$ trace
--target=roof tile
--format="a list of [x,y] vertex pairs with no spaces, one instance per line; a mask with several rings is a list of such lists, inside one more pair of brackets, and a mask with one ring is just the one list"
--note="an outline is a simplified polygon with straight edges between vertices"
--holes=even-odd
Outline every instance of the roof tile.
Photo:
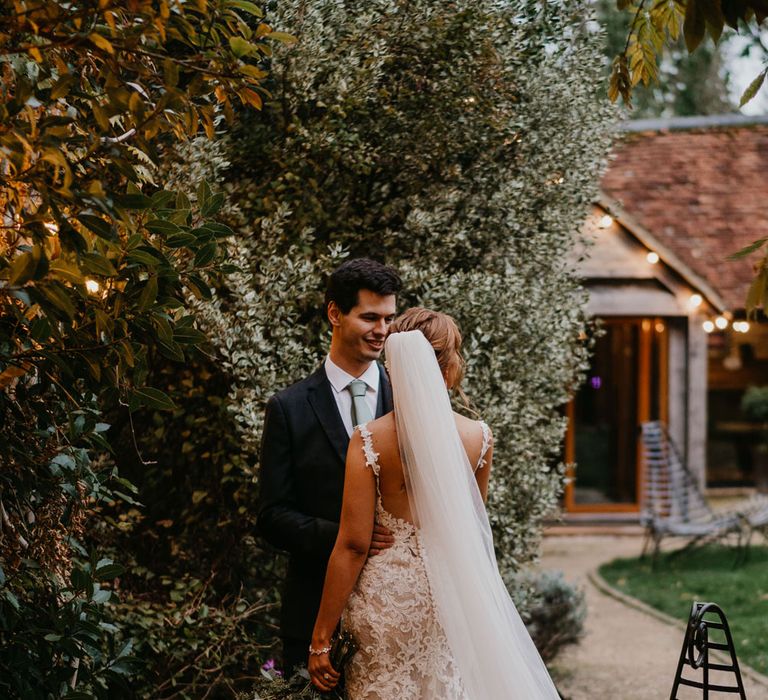
[[658,130],[626,133],[615,147],[602,183],[604,193],[616,201],[654,236],[718,291],[732,310],[743,308],[748,287],[754,275],[753,266],[762,259],[759,253],[737,261],[728,261],[726,257],[759,238],[768,237],[768,123],[677,130]]

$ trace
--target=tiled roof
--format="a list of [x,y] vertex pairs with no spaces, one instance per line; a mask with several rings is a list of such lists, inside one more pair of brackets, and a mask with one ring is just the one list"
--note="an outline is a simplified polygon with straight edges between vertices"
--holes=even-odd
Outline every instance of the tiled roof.
[[724,299],[730,309],[743,308],[747,290],[754,275],[752,266],[760,259],[759,254],[731,263],[726,257],[755,240],[768,236],[768,121],[765,117],[746,119],[726,115],[722,117],[647,121],[644,126],[630,122],[615,148],[601,186],[607,198],[615,200],[639,223],[697,274],[704,278]]

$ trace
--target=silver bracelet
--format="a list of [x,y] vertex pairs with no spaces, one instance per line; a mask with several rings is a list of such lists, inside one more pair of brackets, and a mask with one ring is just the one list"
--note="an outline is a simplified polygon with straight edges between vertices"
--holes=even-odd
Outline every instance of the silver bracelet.
[[328,646],[318,650],[314,649],[310,644],[309,649],[310,656],[311,655],[321,655],[329,653],[331,650],[331,646]]

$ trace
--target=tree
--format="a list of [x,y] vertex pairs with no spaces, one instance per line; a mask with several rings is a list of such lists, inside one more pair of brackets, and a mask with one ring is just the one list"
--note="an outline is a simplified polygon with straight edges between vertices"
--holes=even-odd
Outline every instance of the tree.
[[17,0],[0,14],[2,89],[0,93],[0,209],[3,213],[0,243],[0,450],[0,688],[6,697],[114,696],[131,670],[130,640],[115,649],[115,628],[103,622],[104,606],[115,599],[110,583],[124,568],[82,545],[103,504],[119,499],[133,502],[134,488],[114,470],[102,411],[117,406],[131,413],[143,407],[173,408],[168,396],[146,384],[148,368],[158,355],[180,362],[205,339],[189,309],[188,294],[210,298],[210,276],[228,268],[222,242],[232,231],[214,219],[224,199],[202,182],[196,193],[166,190],[155,179],[159,144],[183,140],[203,129],[210,138],[233,111],[232,99],[259,108],[272,42],[291,39],[266,25],[257,6],[243,0],[204,2],[134,0],[121,4],[107,0],[60,3]]
[[[666,43],[677,41],[682,36],[689,54],[701,46],[708,32],[716,44],[719,40],[726,25],[735,31],[739,31],[739,22],[748,25],[754,21],[759,27],[768,14],[768,7],[764,0],[723,0],[719,3],[708,0],[617,0],[617,9],[630,11],[632,18],[624,47],[616,56],[613,63],[608,94],[613,102],[621,95],[626,104],[630,103],[633,88],[641,82],[646,86],[658,79],[658,60]],[[768,67],[768,63],[742,95],[741,105],[753,98],[764,82]]]
[[585,322],[584,296],[568,257],[596,190],[601,164],[608,146],[611,112],[588,87],[596,82],[602,37],[594,31],[588,4],[577,0],[542,3],[485,1],[436,4],[428,0],[376,0],[353,6],[331,1],[286,0],[278,5],[278,23],[299,38],[295,47],[275,52],[269,84],[272,95],[260,114],[251,114],[232,135],[230,182],[225,183],[240,204],[238,245],[232,256],[238,267],[208,301],[196,304],[233,383],[229,407],[240,426],[243,446],[257,460],[263,408],[270,395],[314,369],[328,344],[328,329],[321,312],[324,276],[346,255],[371,255],[395,265],[406,279],[402,307],[421,302],[454,314],[464,331],[468,361],[467,389],[496,434],[496,462],[490,505],[502,570],[508,576],[536,555],[541,518],[555,507],[564,480],[559,454],[566,421],[559,412],[585,369],[587,352],[579,338]]
[[[669,116],[686,116],[731,112],[736,106],[731,104],[728,93],[728,75],[723,73],[722,43],[709,45],[705,44],[692,54],[688,54],[681,37],[675,42],[670,44],[658,67],[658,79],[645,86],[642,81],[635,86],[632,93],[633,105],[628,117],[633,119]],[[606,75],[610,75],[610,65],[615,56],[623,50],[633,15],[616,9],[615,0],[599,0],[597,7],[599,21],[606,31],[604,55],[607,62]]]

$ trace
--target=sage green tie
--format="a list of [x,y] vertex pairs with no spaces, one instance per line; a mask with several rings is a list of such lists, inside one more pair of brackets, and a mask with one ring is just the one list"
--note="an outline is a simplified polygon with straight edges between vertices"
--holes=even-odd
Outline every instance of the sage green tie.
[[352,397],[352,409],[351,414],[353,426],[357,426],[368,422],[373,419],[369,406],[365,398],[367,387],[366,382],[358,379],[351,382],[347,387]]

